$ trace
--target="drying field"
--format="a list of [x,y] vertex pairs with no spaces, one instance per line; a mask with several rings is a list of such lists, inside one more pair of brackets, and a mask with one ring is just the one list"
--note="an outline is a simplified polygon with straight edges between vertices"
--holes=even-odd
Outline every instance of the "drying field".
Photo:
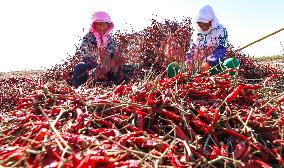
[[[14,72],[0,74],[0,166],[7,167],[94,167],[125,168],[148,167],[186,167],[283,167],[284,163],[284,107],[283,70],[265,62],[260,63],[245,55],[230,50],[229,56],[238,58],[241,64],[235,75],[231,75],[231,68],[217,75],[211,75],[206,71],[200,71],[196,65],[189,71],[185,71],[169,79],[165,74],[165,64],[171,56],[166,55],[155,49],[157,41],[162,47],[169,32],[179,32],[172,35],[174,44],[183,44],[174,47],[186,48],[185,39],[190,38],[191,30],[188,24],[172,24],[172,22],[158,23],[153,20],[153,24],[142,32],[131,34],[119,34],[120,49],[128,60],[136,63],[140,69],[136,73],[132,81],[120,85],[89,82],[79,89],[75,89],[68,85],[72,68],[79,60],[78,55],[70,58],[63,64],[44,71]],[[171,51],[177,55],[183,55],[184,49]]]

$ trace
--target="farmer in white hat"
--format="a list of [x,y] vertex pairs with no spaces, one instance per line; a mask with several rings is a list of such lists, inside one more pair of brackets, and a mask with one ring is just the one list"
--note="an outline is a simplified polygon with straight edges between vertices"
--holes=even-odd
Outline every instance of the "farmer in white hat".
[[[221,24],[219,24],[218,20],[211,6],[207,5],[199,9],[199,13],[195,21],[197,25],[197,37],[195,42],[188,53],[187,54],[187,62],[191,62],[194,57],[199,54],[200,59],[201,59],[205,62],[203,63],[209,64],[210,67],[214,67],[219,65],[224,59],[226,51],[226,47],[228,39],[228,34],[226,28]],[[211,72],[216,73],[216,72],[211,71]]]
[[207,5],[205,6],[199,10],[199,13],[196,19],[198,33],[197,34],[197,40],[196,44],[199,46],[204,48],[210,46],[218,47],[219,46],[226,46],[227,40],[228,37],[226,28],[222,25],[218,23],[218,20],[211,6]]
[[93,70],[96,77],[96,79],[109,80],[113,81],[117,83],[121,82],[124,78],[123,69],[124,65],[123,64],[123,59],[120,57],[115,40],[111,37],[109,33],[110,33],[114,26],[108,13],[99,11],[100,12],[95,12],[92,16],[92,20],[90,28],[88,33],[84,37],[78,54],[82,54],[83,62],[78,63],[74,68],[72,75],[72,85],[76,88],[83,84],[88,80],[90,71]]

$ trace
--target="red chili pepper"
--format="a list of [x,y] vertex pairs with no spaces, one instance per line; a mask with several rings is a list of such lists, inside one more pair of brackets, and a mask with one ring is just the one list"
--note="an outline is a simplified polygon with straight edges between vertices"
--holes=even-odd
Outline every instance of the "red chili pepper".
[[245,167],[250,168],[260,167],[259,166],[262,168],[273,168],[271,166],[264,162],[258,159],[252,159],[254,160],[249,160],[245,166]]
[[284,95],[282,95],[282,96],[278,98],[278,104],[282,103],[284,100]]
[[52,113],[55,115],[59,114],[61,110],[60,108],[52,108]]
[[139,167],[138,163],[140,162],[137,160],[128,160],[124,161],[119,161],[114,163],[110,163],[103,166],[105,168],[121,168],[119,167],[123,168],[121,167],[125,168],[123,167],[128,168],[137,168]]
[[119,144],[124,145],[126,144],[126,140],[127,141],[131,138],[135,136],[138,136],[143,135],[143,131],[139,130],[140,131],[133,131],[125,135],[125,133],[120,140],[118,142]]
[[125,85],[120,85],[118,86],[117,86],[114,92],[114,94],[117,94],[118,96],[122,96],[125,89]]
[[98,135],[100,134],[104,135],[108,137],[112,136],[115,137],[119,136],[119,134],[118,130],[114,129],[98,128],[96,129],[89,129],[88,131],[94,135]]
[[126,113],[128,115],[130,115],[134,113],[136,109],[135,110],[129,107],[126,107],[121,110]]
[[24,153],[22,152],[17,152],[13,153],[10,157],[12,157],[14,161],[18,161],[23,157]]
[[236,137],[242,140],[248,140],[248,138],[241,134],[240,134],[237,132],[233,130],[226,128],[224,128],[225,133],[234,137]]
[[226,102],[229,102],[234,99],[243,88],[243,85],[239,85],[235,90],[228,95],[225,99]]
[[243,89],[255,90],[260,88],[260,86],[258,85],[253,85],[245,84],[247,85],[243,85]]
[[169,104],[171,99],[169,97],[165,97],[163,100],[163,103],[161,104],[165,105]]
[[90,156],[88,153],[80,163],[77,168],[88,168],[88,167],[90,164],[93,168],[94,166],[93,162],[90,161]]
[[245,151],[242,155],[240,159],[241,160],[247,160],[248,157],[251,152],[251,148],[252,147],[248,146]]
[[220,145],[220,154],[223,156],[228,157],[229,153],[228,155],[228,145],[223,143],[223,141]]
[[0,157],[1,160],[5,160],[10,156],[17,152],[17,151],[16,147],[15,149],[11,149],[7,150],[6,148],[6,150],[2,150],[0,154],[1,154]]
[[124,167],[123,166],[129,167],[133,168],[131,167],[136,168],[137,167],[138,168],[139,166],[139,161],[137,160],[125,160],[127,161],[122,161],[117,163],[117,167],[118,166]]
[[142,130],[144,130],[143,127],[144,129],[145,120],[144,116],[143,116],[139,114],[137,116],[137,127]]
[[215,145],[212,147],[212,151],[209,158],[211,159],[209,160],[212,160],[216,158],[216,157],[220,155],[220,153],[221,153],[219,148]]
[[150,139],[146,139],[141,145],[142,148],[157,148],[155,147],[160,144],[158,142],[157,139],[151,138]]
[[30,116],[26,118],[26,120],[30,120],[31,119],[35,121],[40,121],[40,117],[34,115],[30,115]]
[[53,150],[50,145],[47,145],[46,147],[47,153],[49,156],[50,157],[58,161],[60,161],[61,157],[60,159],[60,155]]
[[109,100],[103,99],[96,99],[97,104],[98,103],[105,104],[109,103]]
[[136,112],[137,114],[145,117],[146,115],[147,117],[147,113],[146,113],[140,109],[137,109]]
[[284,139],[277,139],[273,141],[273,144],[278,144],[276,145],[284,144]]
[[35,141],[39,141],[43,140],[45,135],[48,135],[49,131],[47,128],[42,128],[38,133],[36,137],[34,139]]
[[[48,135],[49,131],[47,128],[42,128],[37,134],[34,139],[35,141],[40,142],[43,140],[46,135]],[[34,147],[38,145],[37,143],[32,143],[31,146]]]
[[73,165],[74,167],[78,167],[78,166],[80,163],[82,159],[80,158],[79,154],[74,155],[76,154],[74,154],[69,157],[72,157],[68,160],[72,160]]
[[281,148],[274,148],[270,150],[274,153],[274,155],[276,156],[277,162],[278,160],[279,165],[284,165],[284,160],[282,159],[281,152],[280,153]]
[[19,143],[20,140],[22,139],[21,136],[18,137],[9,145],[14,146]]
[[264,87],[267,87],[270,81],[273,79],[278,77],[278,75],[274,74],[269,77],[265,79],[263,85],[264,83]]
[[163,152],[168,149],[170,145],[164,142],[160,143],[157,150],[160,152]]
[[176,156],[172,150],[168,156],[168,158],[170,162],[174,168],[188,168],[189,166],[190,165],[182,164],[177,155]]
[[153,92],[149,94],[147,99],[147,103],[149,107],[150,106],[154,105],[154,93]]
[[127,128],[127,129],[132,132],[136,131],[140,131],[142,130],[132,125],[129,125],[125,127]]
[[91,143],[96,140],[96,137],[94,136],[89,136],[78,134],[79,135],[75,134],[63,133],[65,134],[61,134],[62,138],[66,140],[69,144],[74,145],[78,147],[78,146],[84,149],[85,149],[86,145],[90,143]]
[[253,149],[262,151],[262,152],[266,153],[266,156],[270,156],[274,158],[276,158],[275,154],[270,150],[272,149],[269,149],[263,146],[262,144],[258,143],[251,143],[249,144]]
[[107,128],[116,128],[113,123],[110,122],[105,120],[100,119],[95,121],[100,124],[105,126]]
[[176,135],[177,137],[183,140],[190,141],[189,137],[185,134],[183,130],[178,126],[175,127]]
[[32,164],[34,165],[38,165],[34,167],[40,167],[39,164],[43,163],[42,162],[42,160],[46,155],[46,153],[44,152],[39,153],[41,154],[36,155],[36,157],[31,161],[33,161]]
[[239,159],[243,154],[246,150],[246,146],[245,142],[241,141],[242,142],[239,142],[236,146],[234,150],[234,158]]
[[258,143],[249,143],[249,144],[253,149],[257,150],[261,150],[262,149],[260,144]]
[[76,117],[77,115],[75,122],[78,122],[76,123],[81,122],[82,122],[84,118],[83,114],[85,113],[81,110],[83,109],[77,108],[76,111]]
[[210,133],[212,130],[208,125],[200,120],[196,120],[195,119],[191,120],[191,123],[198,129],[206,134]]
[[213,108],[214,114],[214,116],[212,124],[212,129],[215,127],[219,119],[219,115],[218,110],[214,109]]
[[146,139],[144,136],[139,136],[141,137],[132,137],[128,139],[136,144],[139,144],[140,145],[147,140]]
[[138,102],[145,101],[147,96],[146,91],[143,91],[139,93],[132,98],[133,103],[134,102]]
[[22,122],[20,122],[20,123],[15,126],[14,126],[12,130],[9,129],[9,130],[2,132],[5,134],[7,135],[5,136],[9,136],[12,135],[16,132],[20,130],[23,126]]
[[107,156],[90,156],[89,159],[89,163],[90,167],[95,167],[99,165],[97,164],[105,164],[110,162],[111,160],[111,158]]
[[179,115],[173,113],[165,109],[161,109],[163,110],[159,112],[164,115],[168,118],[176,121],[180,121],[181,120]]
[[210,118],[208,114],[199,109],[197,112],[198,112],[198,115],[202,118],[204,118],[205,122],[210,122],[211,119]]
[[111,100],[112,103],[118,103],[118,104],[122,102],[119,100]]

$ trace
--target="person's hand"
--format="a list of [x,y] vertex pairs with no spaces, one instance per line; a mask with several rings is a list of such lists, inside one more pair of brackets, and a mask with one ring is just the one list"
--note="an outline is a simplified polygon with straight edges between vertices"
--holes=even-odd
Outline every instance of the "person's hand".
[[125,64],[125,60],[124,59],[120,54],[119,52],[115,52],[114,55],[114,56],[111,60],[111,65],[110,63],[112,71],[116,73],[119,69],[119,67],[123,66]]
[[107,75],[107,69],[106,71],[105,67],[101,66],[99,66],[95,69],[94,70],[92,73],[92,77],[93,75],[95,79],[107,80],[105,79],[107,79],[106,75],[107,77],[106,73]]
[[203,61],[202,63],[201,70],[203,72],[205,72],[209,70],[210,68],[210,66],[208,62],[207,61]]

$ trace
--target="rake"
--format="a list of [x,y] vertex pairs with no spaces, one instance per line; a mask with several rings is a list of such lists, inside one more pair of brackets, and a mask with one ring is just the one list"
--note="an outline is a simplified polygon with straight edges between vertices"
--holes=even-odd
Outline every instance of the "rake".
[[280,32],[284,30],[284,28],[282,28],[265,36],[261,38],[246,45],[236,50],[236,51],[240,51],[252,45],[265,39]]

